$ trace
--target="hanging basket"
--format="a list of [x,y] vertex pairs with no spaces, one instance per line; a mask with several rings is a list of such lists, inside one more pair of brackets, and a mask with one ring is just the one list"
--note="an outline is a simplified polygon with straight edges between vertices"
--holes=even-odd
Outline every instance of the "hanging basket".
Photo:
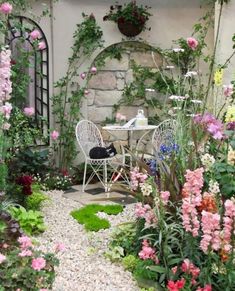
[[138,25],[131,23],[133,22],[128,21],[118,20],[117,25],[118,23],[118,27],[121,33],[128,37],[134,37],[141,33],[144,27],[144,24],[140,24]]

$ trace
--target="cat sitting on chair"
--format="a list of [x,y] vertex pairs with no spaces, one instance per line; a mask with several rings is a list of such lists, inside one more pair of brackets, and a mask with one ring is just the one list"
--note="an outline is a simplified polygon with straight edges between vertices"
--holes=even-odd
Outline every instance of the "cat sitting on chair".
[[115,156],[117,153],[116,149],[112,143],[107,147],[95,147],[90,150],[89,155],[91,159],[100,159],[109,158]]

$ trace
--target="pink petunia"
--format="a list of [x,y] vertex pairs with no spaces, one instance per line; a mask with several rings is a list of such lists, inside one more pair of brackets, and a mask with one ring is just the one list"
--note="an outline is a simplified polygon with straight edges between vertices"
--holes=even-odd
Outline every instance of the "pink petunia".
[[11,13],[13,8],[11,4],[7,2],[5,2],[1,4],[0,7],[0,12],[1,12],[6,15]]
[[32,107],[25,107],[24,110],[24,114],[29,117],[33,116],[35,113],[35,109]]
[[43,270],[41,269],[45,268],[46,264],[46,260],[44,258],[38,257],[40,258],[34,258],[32,261],[31,267],[35,270],[38,271]]

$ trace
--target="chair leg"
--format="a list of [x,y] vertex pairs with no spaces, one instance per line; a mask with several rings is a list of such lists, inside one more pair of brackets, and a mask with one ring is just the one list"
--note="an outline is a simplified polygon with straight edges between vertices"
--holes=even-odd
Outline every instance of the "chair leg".
[[87,162],[85,160],[85,166],[84,170],[83,183],[82,192],[84,192],[85,191],[86,179],[87,166]]
[[[103,167],[104,173],[104,180],[105,192],[108,192],[109,191],[108,187],[107,178],[107,163],[105,162]],[[109,197],[109,193],[107,193],[107,197]]]

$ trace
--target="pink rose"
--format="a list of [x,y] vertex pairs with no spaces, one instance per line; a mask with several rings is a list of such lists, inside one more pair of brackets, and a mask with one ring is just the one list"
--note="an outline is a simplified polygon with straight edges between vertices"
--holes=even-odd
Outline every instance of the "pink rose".
[[35,40],[41,37],[41,36],[40,32],[36,29],[34,30],[30,33],[30,37],[34,40]]
[[13,8],[11,4],[7,2],[3,3],[0,5],[0,12],[2,12],[3,14],[7,14],[6,15],[11,13]]
[[4,262],[6,260],[6,256],[5,256],[0,253],[0,264]]
[[32,107],[25,107],[24,109],[24,113],[25,115],[30,117],[31,116],[35,114],[35,109]]
[[35,270],[39,271],[44,268],[45,268],[46,264],[46,260],[44,258],[38,257],[40,258],[36,258],[32,260],[32,262],[31,267]]
[[5,122],[4,124],[3,122],[2,129],[5,130],[9,130],[11,126],[11,124],[7,122]]
[[187,43],[189,47],[193,50],[195,50],[196,49],[198,45],[198,41],[194,38],[193,37],[189,37],[188,39],[187,37]]
[[80,77],[84,80],[86,77],[86,73],[84,72],[80,74]]
[[44,50],[46,47],[46,45],[44,41],[40,41],[42,42],[39,42],[38,46],[39,50]]
[[55,130],[51,133],[51,137],[53,141],[54,139],[54,141],[58,139],[59,135],[59,132]]
[[164,205],[166,205],[168,202],[170,196],[170,192],[168,191],[161,191],[160,194],[161,199]]
[[97,68],[93,66],[90,70],[90,71],[92,74],[96,74],[97,72]]

